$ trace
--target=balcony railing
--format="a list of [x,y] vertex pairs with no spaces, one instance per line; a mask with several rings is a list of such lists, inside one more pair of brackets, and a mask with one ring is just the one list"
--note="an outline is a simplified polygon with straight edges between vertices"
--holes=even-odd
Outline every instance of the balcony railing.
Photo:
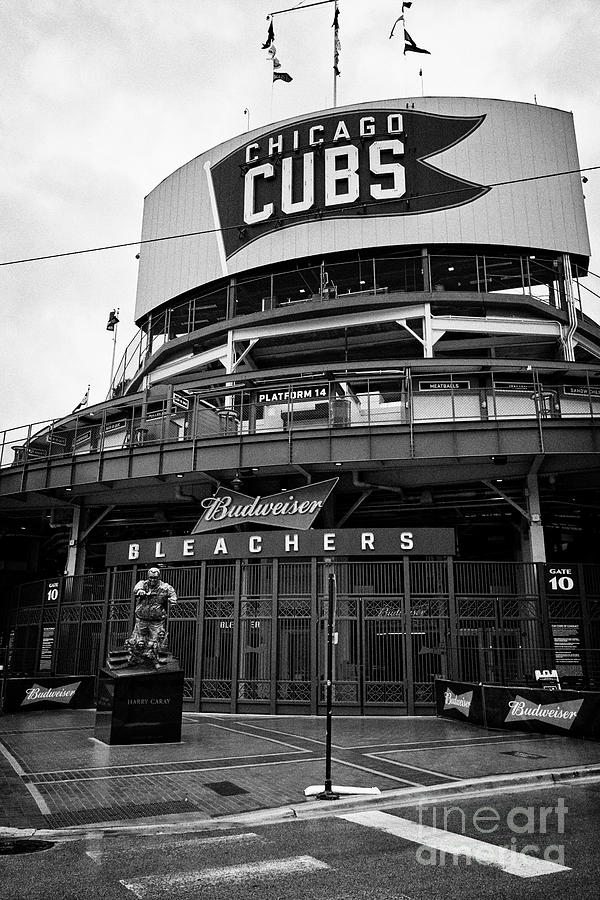
[[17,466],[61,458],[136,448],[144,445],[278,433],[297,433],[312,429],[343,429],[403,426],[412,431],[434,423],[477,423],[528,420],[537,422],[541,434],[551,420],[596,420],[600,418],[600,384],[583,377],[570,383],[542,381],[536,371],[517,376],[470,373],[417,374],[408,370],[388,374],[366,375],[358,371],[333,380],[315,377],[301,380],[205,389],[171,390],[166,399],[143,403],[139,397],[121,400],[117,412],[109,406],[86,409],[64,421],[43,421],[0,432],[0,467]]
[[301,266],[262,275],[236,276],[178,302],[174,300],[167,308],[149,314],[140,330],[129,343],[117,367],[107,399],[122,395],[145,360],[168,341],[228,319],[311,301],[326,301],[346,297],[369,299],[390,293],[423,292],[515,293],[557,306],[562,306],[559,272],[552,259],[534,255],[511,256],[495,256],[488,254],[428,254],[415,251],[380,257],[358,257],[337,262]]

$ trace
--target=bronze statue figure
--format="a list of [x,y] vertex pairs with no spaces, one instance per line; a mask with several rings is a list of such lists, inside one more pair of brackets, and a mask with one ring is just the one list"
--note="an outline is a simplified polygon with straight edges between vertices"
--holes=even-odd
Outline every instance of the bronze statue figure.
[[148,569],[147,578],[139,581],[134,588],[133,595],[135,599],[135,622],[133,631],[125,642],[123,650],[109,653],[108,664],[111,668],[119,668],[141,666],[159,669],[169,661],[171,655],[166,652],[166,642],[167,636],[166,625],[170,607],[177,603],[177,596],[173,587],[160,579],[160,570],[155,567]]

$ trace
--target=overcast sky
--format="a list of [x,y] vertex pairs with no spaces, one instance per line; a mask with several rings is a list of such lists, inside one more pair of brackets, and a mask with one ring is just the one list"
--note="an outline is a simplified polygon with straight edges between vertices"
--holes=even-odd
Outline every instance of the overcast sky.
[[[268,12],[297,4],[297,0],[255,0],[0,0],[0,262],[139,239],[144,196],[173,170],[210,147],[246,129],[248,108],[251,128],[332,105],[332,4],[275,17],[277,55],[294,81],[271,86],[271,65],[260,45],[266,38]],[[418,68],[422,67],[424,95],[475,96],[534,102],[573,111],[581,166],[600,165],[600,0],[414,0],[405,24],[416,42],[432,55],[403,54],[402,30],[389,40],[390,29],[401,11],[401,0],[340,0],[341,76],[338,80],[338,104],[422,95]],[[105,328],[110,309],[120,307],[117,359],[135,331],[133,316],[137,272],[136,247],[128,248],[0,267],[0,298],[2,305],[2,354],[0,364],[0,429],[64,415],[77,405],[89,384],[91,404],[107,396],[113,340]],[[591,271],[600,272],[600,171],[590,172],[584,189],[592,249]],[[589,295],[585,310],[600,321],[600,301]],[[600,277],[586,282],[600,295]]]

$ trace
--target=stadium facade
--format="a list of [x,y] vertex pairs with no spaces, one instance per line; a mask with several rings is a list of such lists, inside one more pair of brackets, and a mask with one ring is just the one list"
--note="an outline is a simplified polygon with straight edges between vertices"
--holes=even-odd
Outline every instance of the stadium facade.
[[136,309],[137,333],[121,361],[107,401],[58,419],[3,434],[0,498],[7,584],[15,586],[3,611],[8,674],[91,674],[131,628],[131,587],[150,564],[159,564],[181,600],[169,627],[171,647],[185,668],[186,704],[200,710],[317,713],[324,703],[324,626],[327,574],[336,574],[335,705],[350,714],[431,712],[434,676],[525,684],[538,668],[557,667],[565,683],[585,687],[597,683],[600,636],[599,495],[600,327],[582,312],[580,278],[586,275],[590,253],[572,115],[537,105],[483,99],[418,97],[329,109],[247,132],[195,158],[161,182],[145,199]]

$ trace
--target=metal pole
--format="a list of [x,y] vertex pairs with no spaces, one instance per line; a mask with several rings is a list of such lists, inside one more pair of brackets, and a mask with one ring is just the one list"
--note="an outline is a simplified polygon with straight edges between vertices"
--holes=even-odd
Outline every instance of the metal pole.
[[108,394],[108,399],[111,399],[111,395],[113,380],[114,369],[116,349],[116,345],[118,326],[118,322],[115,326],[113,334],[113,346],[111,364],[110,376]]
[[328,601],[327,634],[326,681],[326,761],[324,791],[317,795],[318,800],[339,800],[339,794],[332,792],[331,763],[332,723],[333,650],[334,634],[334,615],[336,588],[334,572],[330,570],[328,576]]

